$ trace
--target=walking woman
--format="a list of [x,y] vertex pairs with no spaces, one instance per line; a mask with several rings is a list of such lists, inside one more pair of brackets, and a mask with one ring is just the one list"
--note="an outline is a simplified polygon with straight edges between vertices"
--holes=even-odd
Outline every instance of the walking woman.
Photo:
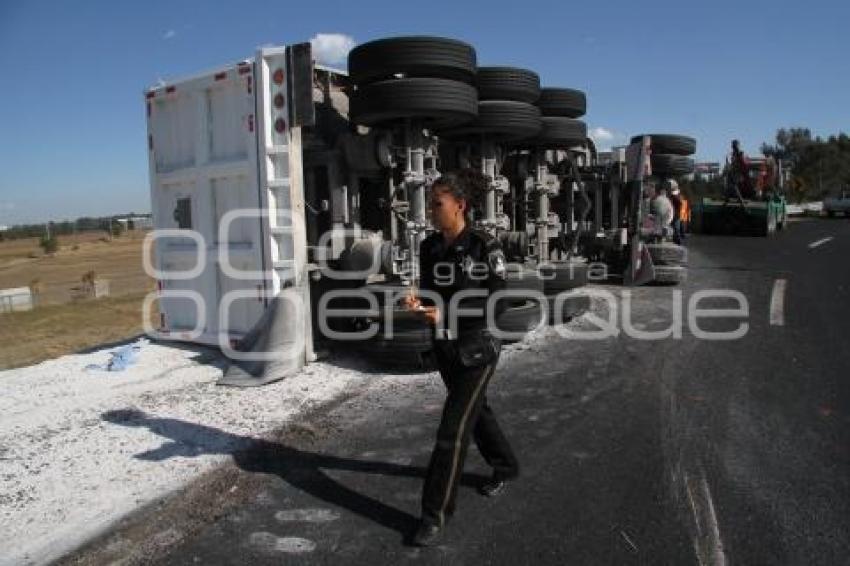
[[[498,241],[485,232],[471,229],[469,214],[474,195],[480,190],[483,178],[471,172],[461,175],[447,174],[435,182],[431,189],[430,204],[432,222],[437,231],[425,239],[420,246],[420,289],[436,292],[442,299],[442,309],[423,298],[409,297],[406,301],[408,307],[421,311],[433,325],[450,328],[449,320],[465,309],[482,309],[485,315],[457,317],[457,335],[435,335],[433,351],[447,394],[435,445],[429,463],[422,496],[422,519],[412,541],[416,546],[430,546],[439,543],[447,521],[453,515],[457,490],[469,442],[472,438],[485,460],[493,469],[492,478],[481,486],[479,491],[485,496],[495,496],[503,491],[507,481],[516,478],[519,472],[518,462],[486,399],[486,388],[497,366],[501,344],[492,334],[486,316],[486,304],[490,294],[504,288],[506,268],[504,255]],[[462,297],[453,313],[449,307],[452,296],[467,289],[485,289],[487,297]]]

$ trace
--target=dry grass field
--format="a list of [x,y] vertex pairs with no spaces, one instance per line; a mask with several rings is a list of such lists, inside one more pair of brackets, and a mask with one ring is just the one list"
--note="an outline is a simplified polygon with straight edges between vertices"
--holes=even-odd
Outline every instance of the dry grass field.
[[[26,311],[0,314],[0,370],[24,366],[96,346],[130,338],[143,332],[141,312],[145,294],[132,294],[122,296],[88,300],[59,305],[49,305]],[[149,320],[157,321],[151,314]]]
[[60,249],[53,255],[45,255],[38,246],[38,240],[34,238],[4,242],[0,242],[0,289],[29,286],[33,280],[40,280],[43,289],[38,301],[40,305],[61,304],[71,301],[72,287],[79,285],[84,274],[92,269],[97,277],[109,280],[110,295],[115,296],[145,292],[153,288],[155,282],[144,273],[142,262],[142,244],[145,232],[131,231],[109,242],[103,232],[89,232],[59,237]]
[[[59,237],[60,248],[53,256],[43,254],[35,238],[30,239],[0,242],[0,289],[29,286],[35,280],[40,282],[41,290],[34,311],[0,313],[0,369],[22,366],[107,342],[124,339],[142,332],[141,308],[144,296],[155,287],[155,281],[144,273],[142,262],[142,244],[145,232],[131,231],[109,241],[103,232],[91,232]],[[109,280],[110,297],[106,298],[72,301],[72,287],[80,285],[83,275],[93,270],[97,277]]]

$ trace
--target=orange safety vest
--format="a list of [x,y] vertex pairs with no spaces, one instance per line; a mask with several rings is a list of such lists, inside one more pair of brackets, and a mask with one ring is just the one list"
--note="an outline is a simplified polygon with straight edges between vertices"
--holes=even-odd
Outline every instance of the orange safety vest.
[[681,204],[679,218],[683,221],[690,221],[690,210],[688,200],[684,198],[681,198]]

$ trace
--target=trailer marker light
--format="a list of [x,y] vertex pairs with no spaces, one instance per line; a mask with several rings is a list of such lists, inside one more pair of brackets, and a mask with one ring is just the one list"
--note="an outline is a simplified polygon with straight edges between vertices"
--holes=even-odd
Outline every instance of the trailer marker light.
[[251,70],[250,66],[247,66],[249,65],[245,63],[241,63],[239,64],[239,68],[238,70],[239,74],[245,74],[250,72]]
[[279,93],[273,98],[273,103],[276,108],[281,108],[284,106],[285,100],[283,94]]
[[274,71],[272,80],[276,85],[280,85],[283,83],[284,79],[284,73],[283,69],[278,68],[280,69],[278,69]]
[[275,126],[274,124],[275,130],[279,133],[283,133],[286,129],[286,124],[283,118],[278,118],[275,122]]
[[214,75],[214,80],[217,81],[223,80],[226,79],[226,72],[220,72]]
[[176,87],[174,86],[168,86],[167,88],[166,86],[165,92],[171,94],[169,93],[173,93],[176,91]]
[[152,91],[148,91],[145,96],[147,100],[148,99],[151,99],[155,97],[155,91],[151,90]]

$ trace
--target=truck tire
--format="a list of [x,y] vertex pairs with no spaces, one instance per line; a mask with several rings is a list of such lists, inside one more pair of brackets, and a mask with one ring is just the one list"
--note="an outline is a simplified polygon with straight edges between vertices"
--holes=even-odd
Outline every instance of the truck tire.
[[687,269],[682,266],[660,265],[654,266],[655,276],[653,283],[661,285],[677,285],[686,281],[687,277]]
[[409,287],[403,285],[399,283],[370,283],[363,286],[361,289],[368,291],[375,295],[380,306],[384,306],[387,300],[395,299],[400,294],[405,294],[409,292]]
[[369,340],[363,341],[363,347],[371,352],[378,353],[390,352],[394,351],[399,352],[422,352],[429,351],[432,346],[433,329],[426,325],[419,327],[393,328],[393,337],[390,338],[383,335],[383,327],[376,336]]
[[[535,300],[528,300],[519,305],[508,308],[499,315],[496,321],[496,327],[503,332],[520,333],[527,333],[540,327],[546,323],[547,318],[544,313],[539,302]],[[504,341],[508,343],[518,341],[519,338]]]
[[421,119],[428,126],[436,128],[448,128],[472,121],[477,116],[478,106],[477,93],[474,87],[465,83],[446,79],[424,78],[405,78],[376,82],[356,90],[351,99],[351,118],[354,122],[368,126],[378,125],[385,122],[407,118]]
[[[508,263],[507,269],[505,289],[513,291],[521,290],[526,291],[531,295],[540,293],[544,293],[544,286],[542,278],[536,269],[525,265]],[[521,305],[529,301],[528,297],[520,296],[515,297],[508,297],[504,299],[508,305],[515,306]]]
[[480,101],[493,100],[512,101],[533,104],[540,98],[540,78],[538,74],[530,70],[513,67],[479,67],[476,76],[476,82]]
[[433,334],[433,330],[423,315],[404,308],[396,308],[391,310],[393,334],[391,338],[386,336],[387,323],[384,317],[378,320],[379,331],[373,338],[359,342],[353,342],[357,348],[372,354],[382,354],[395,352],[407,354],[430,351]]
[[477,62],[475,49],[465,42],[446,38],[422,36],[411,36],[380,39],[362,44],[352,49],[348,56],[348,68],[351,79],[358,87],[400,74],[406,77],[419,77],[442,78],[473,84],[475,79]]
[[542,126],[541,132],[536,137],[531,139],[529,143],[540,146],[568,147],[582,144],[586,142],[587,136],[587,127],[585,122],[564,117],[557,117],[545,116],[541,118]]
[[659,265],[682,265],[687,263],[687,249],[683,246],[668,242],[661,243],[650,243],[646,245],[654,264]]
[[478,103],[478,117],[463,126],[441,131],[439,135],[449,138],[476,138],[484,134],[493,141],[514,141],[532,137],[540,133],[542,126],[540,111],[536,106],[523,102],[486,100]]
[[578,90],[566,88],[541,88],[540,95],[536,105],[541,109],[543,116],[550,116],[570,118],[579,118],[586,114],[586,96],[584,92]]
[[589,297],[585,295],[576,295],[567,297],[562,301],[560,321],[556,316],[555,310],[557,294],[546,296],[549,314],[549,324],[562,323],[566,323],[573,319],[582,315],[589,310],[591,302]]
[[581,287],[587,284],[587,264],[574,262],[559,262],[544,264],[539,267],[545,293],[548,295],[555,294]]
[[659,153],[686,156],[693,155],[696,151],[696,141],[693,137],[669,134],[643,134],[631,138],[631,144],[637,143],[641,140],[643,136],[651,136],[651,146],[654,151]]
[[689,174],[694,171],[694,162],[692,158],[671,154],[653,153],[651,156],[651,162],[652,174],[656,176],[669,177],[681,176]]
[[396,331],[393,339],[387,340],[377,338],[360,343],[353,343],[352,353],[357,356],[362,356],[383,367],[402,368],[413,368],[418,371],[428,371],[434,369],[430,358],[433,348],[432,336],[433,330],[429,329],[417,331]]

